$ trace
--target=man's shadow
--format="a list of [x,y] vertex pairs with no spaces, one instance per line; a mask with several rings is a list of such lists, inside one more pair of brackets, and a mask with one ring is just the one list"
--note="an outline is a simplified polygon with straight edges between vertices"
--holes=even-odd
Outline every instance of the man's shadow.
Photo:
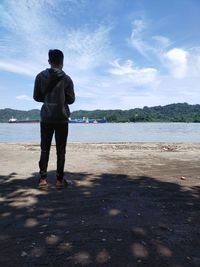
[[7,176],[0,176],[1,216],[0,224],[1,230],[0,237],[1,243],[0,266],[111,266],[115,267],[144,266],[175,266],[194,266],[199,259],[200,215],[199,203],[200,193],[200,186],[186,189],[178,184],[161,181],[151,177],[125,175],[104,173],[97,175],[90,173],[66,173],[70,182],[68,188],[57,190],[55,186],[55,172],[49,171],[49,187],[46,191],[37,188],[38,179],[36,172],[26,179],[16,178],[18,173],[12,173]]

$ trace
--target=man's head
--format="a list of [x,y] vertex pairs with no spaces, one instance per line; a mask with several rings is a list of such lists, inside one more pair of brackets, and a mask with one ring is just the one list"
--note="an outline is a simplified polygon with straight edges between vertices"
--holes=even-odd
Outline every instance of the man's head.
[[51,67],[56,68],[62,69],[63,66],[64,56],[63,52],[57,49],[53,49],[55,50],[49,50],[48,57],[49,55],[49,59],[48,61],[51,66]]

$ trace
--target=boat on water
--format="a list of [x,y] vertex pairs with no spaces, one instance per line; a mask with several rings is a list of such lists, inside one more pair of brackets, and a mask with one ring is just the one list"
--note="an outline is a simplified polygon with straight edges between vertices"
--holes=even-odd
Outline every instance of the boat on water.
[[24,120],[19,120],[13,117],[11,118],[10,118],[8,122],[11,123],[37,123],[41,120],[31,120],[28,118]]
[[76,123],[91,124],[105,123],[107,122],[106,118],[100,119],[91,119],[84,117],[81,119],[73,119],[69,118],[69,123]]
[[[87,124],[91,124],[106,123],[106,118],[100,119],[91,119],[83,117],[82,119],[73,119],[69,118],[69,123],[78,123]],[[39,120],[29,120],[29,118],[28,118],[25,120],[19,120],[13,117],[9,119],[9,123],[37,123],[41,121]]]

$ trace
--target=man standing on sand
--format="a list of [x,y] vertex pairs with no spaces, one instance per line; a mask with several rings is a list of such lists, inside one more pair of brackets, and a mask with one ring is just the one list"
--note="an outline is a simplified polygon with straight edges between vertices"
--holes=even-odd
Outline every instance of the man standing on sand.
[[47,170],[52,139],[54,132],[55,135],[57,158],[56,187],[63,187],[66,182],[64,179],[64,170],[66,146],[68,133],[68,119],[70,115],[70,111],[68,105],[73,103],[75,100],[74,87],[72,79],[62,71],[64,59],[64,56],[62,51],[56,49],[54,50],[49,50],[49,59],[48,61],[51,67],[41,72],[36,76],[34,88],[34,92],[33,97],[35,101],[42,102],[44,103],[41,109],[41,120],[40,124],[41,138],[41,154],[39,163],[40,175],[39,183],[39,187],[44,187],[48,186],[47,177]]

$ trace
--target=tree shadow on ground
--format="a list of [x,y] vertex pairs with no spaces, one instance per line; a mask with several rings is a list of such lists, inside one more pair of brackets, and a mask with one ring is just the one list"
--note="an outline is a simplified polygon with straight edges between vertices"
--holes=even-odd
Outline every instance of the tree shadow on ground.
[[1,207],[0,212],[1,216],[0,225],[1,229],[0,236],[0,266],[89,266],[93,267],[98,266],[127,267],[138,266],[169,267],[197,266],[199,260],[200,232],[200,211],[199,207],[200,187],[186,189],[175,183],[163,182],[152,177],[141,177],[104,173],[97,175],[90,173],[68,173],[68,177],[71,182],[69,187],[61,190],[55,188],[54,172],[49,172],[50,187],[46,190],[38,190],[37,185],[37,173],[26,179],[19,179],[14,176],[18,173],[13,173],[8,176],[0,176],[1,187],[0,192]]

